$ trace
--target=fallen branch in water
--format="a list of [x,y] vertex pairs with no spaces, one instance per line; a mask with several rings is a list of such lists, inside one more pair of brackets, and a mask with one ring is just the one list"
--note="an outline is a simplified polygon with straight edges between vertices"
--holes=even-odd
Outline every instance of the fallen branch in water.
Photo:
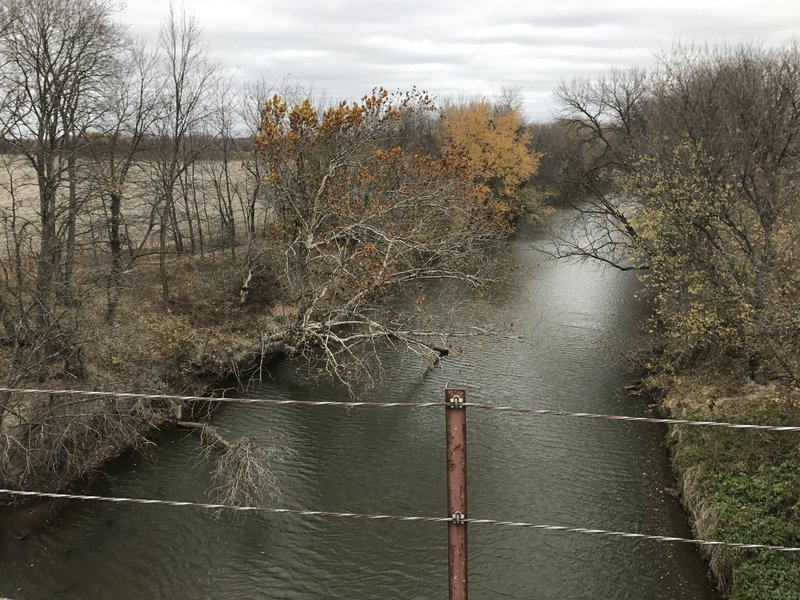
[[288,451],[276,444],[264,446],[247,437],[228,439],[215,427],[207,423],[184,421],[177,421],[176,426],[198,431],[205,446],[204,457],[210,460],[212,451],[216,451],[211,472],[212,486],[210,490],[214,503],[229,505],[245,504],[256,505],[263,502],[269,497],[275,497],[279,495],[276,477],[271,463],[276,460],[282,460]]

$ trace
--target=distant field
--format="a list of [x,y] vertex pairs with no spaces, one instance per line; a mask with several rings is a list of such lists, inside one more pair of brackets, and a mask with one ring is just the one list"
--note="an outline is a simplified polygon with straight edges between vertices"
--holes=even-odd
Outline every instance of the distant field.
[[[233,204],[233,218],[239,230],[244,224],[243,204],[252,192],[254,181],[240,162],[229,162],[227,182],[222,175],[223,162],[219,161],[199,161],[179,185],[174,199],[178,225],[188,247],[191,231],[199,241],[201,233],[205,244],[222,233],[221,207],[227,205],[227,194],[231,196]],[[24,158],[11,155],[0,155],[0,236],[9,239],[13,227],[19,232],[23,227],[28,240],[34,242],[40,219],[38,188],[34,171]],[[124,194],[122,210],[124,228],[122,233],[133,247],[154,248],[159,242],[159,189],[152,166],[142,161],[131,170]],[[76,226],[79,245],[102,244],[107,240],[108,206],[99,182],[91,180],[92,174],[89,168],[83,168],[78,193],[80,205]],[[68,186],[65,181],[59,191],[62,198],[59,222],[62,226],[66,215]],[[261,205],[257,210],[257,222],[263,219],[264,211]]]

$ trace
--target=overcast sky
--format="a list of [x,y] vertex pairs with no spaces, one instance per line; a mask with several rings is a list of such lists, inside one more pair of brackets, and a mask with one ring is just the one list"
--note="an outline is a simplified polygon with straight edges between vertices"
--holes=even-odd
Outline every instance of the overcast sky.
[[[332,98],[357,98],[381,84],[391,90],[416,86],[440,97],[464,95],[495,96],[503,86],[521,88],[528,118],[547,119],[553,107],[552,90],[561,79],[599,73],[611,66],[648,65],[656,52],[671,46],[674,41],[758,41],[775,45],[800,36],[800,4],[795,0],[738,1],[676,0],[668,2],[629,1],[517,0],[407,0],[392,2],[375,0],[185,0],[185,6],[201,24],[210,52],[245,79],[267,78],[276,82],[288,77]],[[155,36],[169,6],[164,0],[131,0],[120,18],[137,33]]]

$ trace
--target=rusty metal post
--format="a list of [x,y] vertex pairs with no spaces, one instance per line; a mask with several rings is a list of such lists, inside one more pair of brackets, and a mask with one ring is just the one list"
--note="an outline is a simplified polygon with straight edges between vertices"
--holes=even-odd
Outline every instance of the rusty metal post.
[[468,600],[467,548],[467,525],[465,521],[467,514],[466,439],[466,390],[445,388],[447,491],[447,512],[452,521],[448,523],[449,587],[449,600]]

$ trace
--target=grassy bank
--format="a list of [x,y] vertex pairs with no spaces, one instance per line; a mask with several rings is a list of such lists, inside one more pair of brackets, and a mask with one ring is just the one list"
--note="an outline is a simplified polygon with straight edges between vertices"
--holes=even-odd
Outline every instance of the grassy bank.
[[[691,517],[697,538],[746,543],[755,543],[799,547],[800,543],[800,434],[678,426],[671,430],[669,437],[672,461],[681,486],[683,501]],[[653,384],[666,390],[663,407],[673,416],[692,419],[784,425],[800,425],[800,394],[797,389],[773,382],[762,385],[715,370],[708,370],[679,377],[655,377]],[[800,596],[800,555],[762,550],[735,550],[712,546],[706,552],[710,567],[724,594],[734,600],[797,600]]]

